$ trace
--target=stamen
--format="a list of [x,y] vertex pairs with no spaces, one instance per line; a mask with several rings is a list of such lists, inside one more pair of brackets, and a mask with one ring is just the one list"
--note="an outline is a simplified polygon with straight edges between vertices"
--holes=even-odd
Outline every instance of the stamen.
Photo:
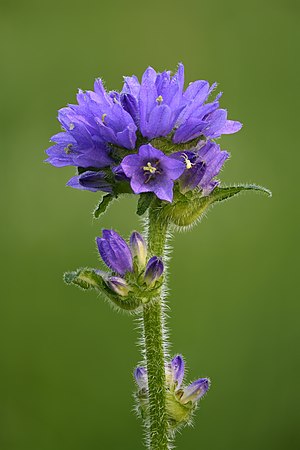
[[71,147],[72,149],[72,145],[70,142],[64,149],[64,150],[66,154],[70,154],[72,152]]
[[152,162],[148,162],[146,166],[143,166],[143,170],[146,172],[150,172],[148,173],[153,174],[157,171],[157,168],[152,166],[151,163]]
[[187,170],[188,169],[191,169],[195,164],[191,162],[188,158],[188,156],[184,153],[180,156],[182,156],[186,165]]
[[75,125],[72,123],[70,123],[69,128],[70,132],[71,131],[75,128]]
[[157,103],[161,104],[163,101],[163,97],[160,95],[159,95],[156,100],[157,102]]
[[105,120],[105,118],[107,115],[108,114],[104,113],[101,118],[102,122],[103,124]]

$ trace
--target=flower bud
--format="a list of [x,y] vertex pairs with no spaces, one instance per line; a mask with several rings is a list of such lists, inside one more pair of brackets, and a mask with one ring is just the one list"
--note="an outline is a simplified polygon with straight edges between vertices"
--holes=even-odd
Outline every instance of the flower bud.
[[147,372],[145,368],[143,367],[137,367],[134,372],[135,381],[140,389],[147,389],[148,385]]
[[133,257],[137,257],[137,260],[140,267],[144,267],[146,263],[147,252],[147,248],[144,240],[142,236],[142,235],[135,231],[136,232],[133,232],[130,238],[130,244],[131,252]]
[[119,234],[113,230],[103,230],[102,234],[103,234],[102,238],[97,237],[96,241],[100,255],[103,260],[107,266],[117,273],[122,276],[127,272],[131,272],[133,269],[133,264],[131,252],[127,244],[123,238]]
[[144,281],[150,286],[154,285],[156,281],[160,278],[163,272],[164,268],[164,267],[163,263],[161,259],[155,256],[148,261],[146,268],[144,277]]
[[172,359],[171,364],[171,372],[172,382],[177,385],[176,386],[176,390],[180,387],[184,377],[184,361],[181,355],[177,355]]
[[130,288],[130,287],[125,280],[119,277],[114,276],[107,278],[106,282],[109,288],[115,292],[117,294],[121,296],[126,297],[131,289]]
[[207,378],[201,378],[192,383],[183,390],[183,393],[180,399],[181,404],[185,404],[189,402],[195,403],[203,397],[203,396],[208,390],[210,386],[210,380]]

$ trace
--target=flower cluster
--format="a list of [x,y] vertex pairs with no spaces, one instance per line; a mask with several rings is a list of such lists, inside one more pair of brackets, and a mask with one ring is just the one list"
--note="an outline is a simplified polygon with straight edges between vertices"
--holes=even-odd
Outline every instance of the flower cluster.
[[[190,420],[191,413],[192,413],[200,399],[206,394],[210,386],[210,380],[207,378],[201,378],[193,382],[186,386],[183,386],[183,382],[185,373],[185,366],[184,361],[181,355],[177,355],[165,366],[167,389],[167,410],[169,419],[173,426],[177,426]],[[134,372],[135,380],[138,388],[137,397],[139,402],[140,412],[143,415],[147,414],[147,400],[148,380],[146,367],[137,367]]]
[[147,256],[147,251],[145,242],[142,236],[137,232],[133,232],[131,236],[129,246],[126,242],[118,233],[113,230],[104,229],[102,232],[102,237],[97,237],[96,241],[99,252],[102,259],[112,273],[108,273],[98,272],[102,277],[109,288],[118,295],[122,297],[128,296],[129,292],[138,289],[146,295],[145,293],[155,287],[157,282],[161,277],[164,270],[164,266],[162,260],[156,256],[151,257],[146,264]]
[[57,167],[72,165],[78,168],[78,175],[69,180],[68,185],[75,188],[93,191],[102,191],[117,194],[121,185],[127,184],[129,191],[138,194],[145,192],[153,192],[159,199],[172,202],[174,182],[178,181],[181,192],[198,188],[204,196],[209,194],[219,182],[213,179],[218,174],[229,155],[218,146],[213,140],[224,134],[236,133],[241,127],[240,122],[227,120],[227,111],[219,106],[220,94],[210,101],[209,99],[217,84],[210,85],[207,81],[199,80],[192,83],[184,90],[184,67],[180,63],[177,71],[172,77],[169,71],[158,73],[150,66],[144,73],[140,83],[136,76],[124,77],[124,84],[121,92],[112,91],[106,92],[101,79],[96,79],[93,91],[79,91],[76,104],[59,110],[58,119],[64,130],[50,139],[55,144],[46,151],[48,155],[47,161]]

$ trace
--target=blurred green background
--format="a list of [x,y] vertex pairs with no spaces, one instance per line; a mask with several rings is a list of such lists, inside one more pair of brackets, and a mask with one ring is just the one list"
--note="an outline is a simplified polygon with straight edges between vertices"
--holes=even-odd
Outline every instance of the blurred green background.
[[299,176],[299,151],[297,147],[299,108],[296,102],[299,82],[296,60],[299,56],[299,3],[292,0],[215,1],[210,3],[193,0],[111,2],[91,1],[1,1],[0,18],[1,78],[1,222],[2,286],[0,326],[0,450],[52,450],[141,449],[142,431],[133,411],[133,386],[132,371],[139,358],[136,327],[131,317],[116,314],[94,293],[86,294],[62,283],[62,273],[82,265],[97,266],[98,260],[94,239],[102,227],[113,227],[127,236],[133,228],[142,229],[135,213],[135,198],[127,198],[115,204],[100,222],[93,220],[91,212],[98,199],[97,194],[76,191],[63,186],[73,173],[73,168],[57,169],[42,163],[49,138],[59,130],[55,112],[74,99],[77,88],[90,89],[96,76],[103,76],[109,89],[120,89],[123,75],[141,74],[149,64],[159,70],[174,69],[179,61],[185,62],[187,82],[197,79],[217,80],[224,95],[221,104],[229,109],[230,117],[244,122],[242,133],[222,138],[221,144],[233,155],[220,176],[224,182],[256,182],[273,190],[273,199],[255,194],[246,194],[214,208],[201,224],[188,233],[174,236],[170,281],[170,326],[173,352],[182,352],[187,359],[190,380],[207,375],[213,379],[212,388],[197,414],[195,428],[183,431],[177,438],[178,449],[235,450],[296,450],[299,398],[299,305],[297,238],[300,232],[296,214],[299,199],[294,185]]

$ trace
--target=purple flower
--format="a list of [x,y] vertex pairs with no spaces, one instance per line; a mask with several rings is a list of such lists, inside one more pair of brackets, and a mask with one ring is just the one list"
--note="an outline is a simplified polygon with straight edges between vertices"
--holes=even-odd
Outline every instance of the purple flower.
[[97,244],[100,255],[103,260],[108,267],[122,276],[127,272],[132,272],[133,268],[133,262],[131,252],[127,244],[123,238],[119,234],[113,230],[102,230],[102,238],[98,237],[96,239]]
[[131,234],[130,241],[130,246],[131,252],[133,257],[136,257],[138,262],[139,266],[144,267],[146,262],[147,253],[147,249],[146,244],[141,234],[135,231]]
[[212,102],[206,103],[211,93],[216,88],[216,83],[210,86],[207,81],[199,80],[191,83],[184,92],[184,64],[179,64],[177,73],[172,78],[168,70],[158,74],[152,67],[148,67],[142,77],[141,84],[136,76],[124,77],[124,84],[121,96],[121,102],[124,108],[132,117],[134,121],[140,129],[142,135],[150,139],[157,137],[167,136],[174,129],[173,143],[184,143],[202,135],[208,138],[216,138],[224,134],[230,134],[239,131],[242,125],[235,121],[227,120],[227,110],[219,108],[219,100],[222,94],[218,95]]
[[171,364],[171,374],[172,380],[176,385],[176,389],[177,389],[181,386],[184,376],[184,361],[181,355],[177,355],[172,359]]
[[164,266],[162,260],[156,256],[153,256],[148,262],[145,271],[144,280],[149,286],[153,286],[155,283],[161,276],[164,270]]
[[143,192],[153,192],[162,200],[172,202],[173,196],[173,182],[181,176],[185,169],[185,165],[183,161],[179,161],[173,158],[168,157],[164,153],[148,144],[140,147],[139,153],[126,156],[121,163],[121,167],[126,175],[130,180],[131,187],[135,194],[139,194]]
[[176,130],[173,139],[174,143],[183,143],[193,139],[202,135],[208,138],[217,138],[224,134],[229,134],[234,133],[240,130],[243,125],[239,122],[227,120],[227,111],[223,109],[219,109],[219,99],[222,94],[217,95],[214,101],[206,103],[208,98],[216,86],[215,82],[211,87],[208,82],[203,80],[198,80],[190,84],[183,95],[185,106],[176,123]]
[[171,132],[175,125],[177,119],[184,106],[182,103],[182,97],[184,82],[184,67],[180,63],[177,72],[172,78],[169,71],[165,71],[161,73],[157,73],[152,67],[148,67],[142,78],[141,85],[135,76],[124,78],[124,85],[121,96],[121,101],[124,108],[128,111],[139,126],[142,135],[150,139],[161,136],[166,136]]
[[148,387],[147,370],[143,367],[137,367],[134,372],[135,381],[140,389],[147,389]]
[[[56,134],[50,140],[56,144],[46,150],[48,157],[46,161],[56,167],[62,167],[71,165],[77,167],[95,167],[100,168],[111,165],[112,160],[109,154],[109,148],[105,142],[91,135],[80,121],[74,118],[72,123],[70,121],[67,131]],[[60,112],[59,117],[63,114]]]
[[73,177],[68,181],[67,186],[83,190],[88,190],[94,192],[101,190],[108,193],[112,193],[113,191],[111,184],[105,179],[105,173],[101,171],[95,172],[97,171],[87,171],[79,175]]
[[210,386],[210,380],[207,378],[201,378],[192,383],[183,390],[183,393],[180,399],[181,404],[185,404],[191,401],[193,403],[197,402],[208,390]]
[[77,98],[78,105],[71,105],[59,111],[58,119],[62,126],[64,131],[52,137],[51,141],[57,143],[46,151],[49,157],[47,161],[53,165],[59,167],[69,165],[84,167],[93,167],[100,168],[108,166],[113,162],[109,154],[110,149],[107,144],[114,144],[129,149],[134,149],[136,141],[136,132],[137,128],[130,114],[121,105],[118,92],[106,93],[101,79],[96,79],[94,86],[94,91],[79,91]]
[[181,190],[183,193],[196,188],[197,187],[201,189],[204,196],[209,194],[220,183],[213,179],[220,171],[224,163],[229,156],[229,153],[225,151],[221,151],[220,146],[211,141],[208,141],[201,146],[192,150],[184,152],[177,152],[171,156],[178,160],[180,159],[185,162],[186,168],[179,180]]
[[116,293],[121,296],[127,296],[130,290],[131,290],[130,287],[125,280],[119,277],[113,276],[111,277],[109,277],[106,281],[106,283],[109,287],[112,290]]
[[[216,85],[203,80],[192,82],[184,91],[184,65],[179,63],[177,72],[172,76],[170,71],[157,72],[149,66],[144,73],[140,82],[136,76],[124,77],[124,84],[121,92],[114,91],[106,92],[101,79],[96,79],[93,91],[78,91],[77,104],[71,104],[59,111],[58,119],[64,130],[50,138],[54,145],[46,150],[48,157],[46,161],[57,167],[72,165],[76,167],[87,169],[86,174],[78,175],[69,180],[68,186],[93,191],[111,192],[112,188],[100,170],[104,168],[110,182],[114,187],[114,193],[124,192],[124,185],[115,185],[115,182],[129,182],[134,193],[153,192],[159,199],[172,202],[174,181],[181,176],[186,165],[186,170],[180,181],[182,193],[199,186],[204,196],[208,195],[218,183],[214,179],[228,155],[211,142],[208,152],[202,155],[206,148],[201,150],[195,143],[196,150],[181,152],[176,162],[169,156],[171,151],[176,153],[176,144],[183,144],[195,139],[204,140],[217,138],[224,134],[236,133],[242,126],[240,122],[227,120],[227,110],[220,108],[220,93],[213,99],[209,99]],[[166,154],[150,145],[154,138],[161,138],[160,143]],[[137,144],[137,135],[142,138],[143,145],[139,148]]]

